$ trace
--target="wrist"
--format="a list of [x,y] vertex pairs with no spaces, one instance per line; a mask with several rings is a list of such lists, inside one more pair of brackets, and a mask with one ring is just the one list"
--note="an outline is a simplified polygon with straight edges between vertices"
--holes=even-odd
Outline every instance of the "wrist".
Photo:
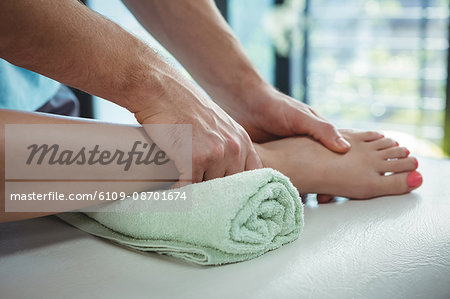
[[[156,111],[162,99],[167,92],[170,79],[173,75],[173,71],[170,66],[151,49],[147,47],[133,65],[124,70],[123,80],[119,87],[120,100],[119,104],[136,115],[143,115],[146,110],[149,114],[151,110]],[[137,117],[138,121],[141,123],[142,117]]]
[[228,74],[227,78],[223,80],[221,84],[217,87],[215,89],[211,96],[214,100],[228,112],[232,114],[238,111],[248,111],[255,103],[255,98],[257,101],[257,95],[261,90],[265,90],[270,87],[270,84],[262,78],[252,66],[247,67],[243,67]]

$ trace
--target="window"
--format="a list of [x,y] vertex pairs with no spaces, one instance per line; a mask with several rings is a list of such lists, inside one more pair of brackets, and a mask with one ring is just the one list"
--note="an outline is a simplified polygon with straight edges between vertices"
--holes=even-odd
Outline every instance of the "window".
[[263,77],[269,82],[273,84],[275,81],[275,57],[273,51],[271,38],[267,31],[266,18],[270,13],[272,9],[272,0],[256,0],[251,1],[233,0],[229,0],[228,5],[228,21],[233,30],[238,37],[255,66]]
[[310,44],[308,66],[308,83],[310,101],[317,109],[344,126],[350,126],[357,124],[362,127],[373,127],[375,123],[377,128],[403,131],[441,143],[444,134],[443,130],[445,103],[446,67],[448,43],[448,4],[444,1],[340,1],[339,7],[336,1],[317,1],[311,0]]
[[[225,8],[228,21],[255,65],[265,79],[274,84],[281,90],[312,105],[314,109],[340,127],[353,127],[362,129],[393,130],[408,133],[442,145],[444,137],[449,36],[449,0],[227,0],[216,0],[220,8]],[[157,49],[176,64],[175,60],[142,28],[119,0],[89,0],[89,6],[116,22]],[[133,122],[134,118],[116,107],[105,101],[96,101],[97,117],[114,121]],[[447,138],[450,150],[450,131]],[[111,110],[119,109],[117,115]],[[450,130],[450,117],[447,125]],[[450,116],[450,107],[446,108]]]
[[[285,78],[289,78],[288,87],[280,88],[297,98],[305,101],[340,127],[354,127],[364,129],[396,130],[427,139],[441,145],[444,137],[445,95],[447,76],[447,60],[449,28],[449,0],[288,0],[276,2],[259,19],[265,19],[265,33],[270,36],[279,57],[276,61],[275,69],[284,64]],[[234,12],[242,10],[251,11],[260,5],[260,1],[245,1],[229,0],[229,18],[238,36],[245,45],[250,33],[241,34],[239,22],[232,20],[240,16]],[[246,45],[248,51],[257,65],[258,56],[250,50],[252,46]],[[253,36],[261,29],[247,26],[247,31],[254,29]]]

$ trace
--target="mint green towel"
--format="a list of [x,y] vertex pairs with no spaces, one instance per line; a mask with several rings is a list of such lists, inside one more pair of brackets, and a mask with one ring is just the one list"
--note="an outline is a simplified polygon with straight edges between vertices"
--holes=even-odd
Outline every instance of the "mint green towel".
[[130,198],[112,203],[122,208],[120,212],[63,213],[58,215],[63,220],[84,231],[142,251],[151,251],[172,256],[203,265],[216,265],[249,260],[294,240],[298,237],[303,227],[303,207],[297,190],[286,176],[272,169],[261,169],[239,173],[223,178],[208,181],[175,190],[181,192],[187,188],[191,188],[192,208],[187,211],[164,211],[130,212],[130,206],[137,202]]

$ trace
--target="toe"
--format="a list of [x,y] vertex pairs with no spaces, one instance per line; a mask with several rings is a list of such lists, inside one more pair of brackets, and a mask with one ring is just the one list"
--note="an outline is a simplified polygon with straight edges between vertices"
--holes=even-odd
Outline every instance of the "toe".
[[418,163],[416,158],[412,157],[411,157],[406,158],[393,160],[387,160],[380,163],[378,171],[381,173],[392,172],[397,173],[401,172],[410,171],[417,169]]
[[322,194],[318,194],[317,197],[318,204],[319,203],[324,204],[322,203],[327,203],[334,199],[335,198],[331,195]]
[[408,157],[409,153],[410,153],[409,150],[404,147],[392,147],[380,151],[380,152],[382,159],[386,160],[387,159],[397,159],[404,158]]
[[368,142],[380,139],[384,137],[385,136],[380,133],[375,131],[362,131],[364,132],[359,132],[354,135],[357,135],[360,140]]
[[371,146],[376,150],[382,150],[393,147],[398,146],[398,143],[394,140],[390,138],[380,138],[380,139],[370,142]]
[[379,187],[380,195],[394,195],[407,193],[417,188],[421,185],[423,180],[421,174],[416,171],[411,172],[397,173],[387,176],[382,176],[380,179],[380,183]]
[[415,171],[414,171],[410,173],[409,172],[407,179],[407,183],[409,190],[410,191],[415,189],[421,186],[423,182],[423,178],[421,174],[419,172]]

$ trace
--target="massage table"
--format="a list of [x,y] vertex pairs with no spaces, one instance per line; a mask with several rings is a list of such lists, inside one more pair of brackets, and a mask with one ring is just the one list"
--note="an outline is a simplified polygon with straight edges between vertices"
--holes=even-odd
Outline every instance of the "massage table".
[[410,194],[358,201],[341,199],[329,204],[318,205],[313,199],[305,204],[305,228],[298,240],[250,261],[214,267],[197,266],[173,258],[152,253],[137,252],[90,235],[71,226],[52,216],[36,219],[0,224],[0,298],[244,298],[450,298],[450,161],[422,157],[419,168],[424,177],[424,186]]

